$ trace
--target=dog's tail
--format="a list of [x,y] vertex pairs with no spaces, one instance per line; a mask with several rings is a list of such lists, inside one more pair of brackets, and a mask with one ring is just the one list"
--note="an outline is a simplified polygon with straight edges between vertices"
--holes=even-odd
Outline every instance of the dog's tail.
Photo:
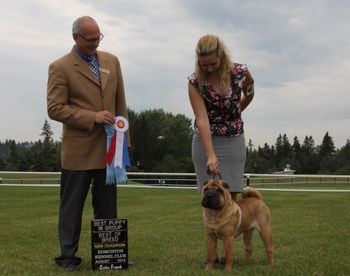
[[263,199],[262,195],[256,190],[252,188],[251,188],[248,187],[244,189],[242,194],[242,198],[254,197],[258,199]]

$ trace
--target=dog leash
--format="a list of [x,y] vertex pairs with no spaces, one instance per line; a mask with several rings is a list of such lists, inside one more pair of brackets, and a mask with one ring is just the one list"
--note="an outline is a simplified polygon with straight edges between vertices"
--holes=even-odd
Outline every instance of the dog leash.
[[209,170],[208,168],[207,173],[209,176],[212,176],[212,179],[215,179],[217,175],[221,181],[222,179],[222,177],[219,171],[218,170],[217,174],[214,174],[209,171]]
[[220,173],[219,172],[215,175],[214,173],[213,178],[214,180],[216,176],[217,175],[221,181],[223,179]]

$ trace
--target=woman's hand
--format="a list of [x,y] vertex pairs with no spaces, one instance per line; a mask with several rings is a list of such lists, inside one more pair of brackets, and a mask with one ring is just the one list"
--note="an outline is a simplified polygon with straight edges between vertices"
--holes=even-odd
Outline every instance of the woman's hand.
[[210,172],[211,174],[216,175],[219,173],[219,164],[217,159],[215,155],[211,156],[208,157],[207,165],[208,173]]

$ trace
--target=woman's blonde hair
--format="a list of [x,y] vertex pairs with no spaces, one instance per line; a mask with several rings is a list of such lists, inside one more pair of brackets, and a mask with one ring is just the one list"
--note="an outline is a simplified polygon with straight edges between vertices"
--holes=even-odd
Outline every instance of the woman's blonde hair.
[[230,56],[228,51],[226,47],[222,41],[216,36],[211,34],[206,35],[201,37],[198,42],[196,48],[196,61],[195,70],[196,76],[199,82],[199,87],[201,91],[205,76],[199,61],[199,57],[211,54],[216,52],[218,56],[221,60],[221,64],[219,69],[220,87],[224,90],[230,82],[230,73],[232,64]]

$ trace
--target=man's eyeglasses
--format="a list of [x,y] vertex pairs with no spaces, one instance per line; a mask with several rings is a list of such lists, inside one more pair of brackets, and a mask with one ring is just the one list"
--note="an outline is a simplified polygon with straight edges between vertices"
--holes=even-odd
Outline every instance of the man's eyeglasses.
[[77,34],[87,42],[90,43],[94,43],[102,41],[102,40],[104,37],[104,36],[101,32],[99,38],[89,39],[85,38],[84,36],[79,33]]

